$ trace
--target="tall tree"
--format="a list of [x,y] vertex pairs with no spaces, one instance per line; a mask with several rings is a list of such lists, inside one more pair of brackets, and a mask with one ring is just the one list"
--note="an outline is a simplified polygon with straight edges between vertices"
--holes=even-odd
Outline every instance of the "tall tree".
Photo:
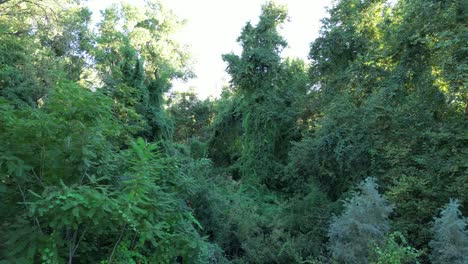
[[[296,117],[294,100],[298,98],[290,95],[305,93],[304,73],[306,68],[298,62],[282,63],[280,54],[287,44],[283,37],[279,35],[278,28],[287,18],[286,7],[270,2],[264,5],[257,25],[253,26],[250,22],[246,24],[238,40],[243,50],[240,56],[232,54],[222,56],[228,64],[227,70],[232,78],[231,84],[238,90],[241,101],[244,134],[242,136],[242,152],[240,160],[241,173],[246,180],[265,184],[270,187],[281,187],[280,182],[289,147],[289,142],[292,138]],[[288,72],[293,73],[289,76],[296,79],[288,79]]]
[[184,79],[192,75],[188,65],[189,54],[173,40],[171,35],[180,23],[170,11],[165,9],[159,2],[149,0],[143,8],[137,8],[127,4],[115,5],[103,12],[103,18],[98,27],[97,34],[97,47],[94,54],[97,62],[97,69],[104,83],[104,88],[118,103],[117,113],[121,120],[128,125],[130,133],[141,135],[150,140],[170,139],[172,135],[173,128],[169,118],[163,108],[164,101],[163,96],[170,89],[172,80],[177,78]]

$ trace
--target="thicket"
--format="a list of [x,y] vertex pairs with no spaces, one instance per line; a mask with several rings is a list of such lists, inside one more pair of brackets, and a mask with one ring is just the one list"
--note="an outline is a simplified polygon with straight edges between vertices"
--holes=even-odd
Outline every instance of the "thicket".
[[193,92],[171,92],[172,80],[193,78],[189,52],[171,38],[181,22],[158,1],[146,1],[144,6],[117,4],[103,11],[100,21],[94,28],[89,10],[75,0],[46,1],[0,0],[0,263],[466,263],[468,251],[467,215],[468,201],[468,119],[466,6],[462,0],[343,0],[335,1],[323,23],[320,35],[310,46],[309,61],[282,57],[281,52],[288,44],[278,31],[288,17],[286,8],[273,2],[264,4],[258,23],[247,23],[238,39],[242,53],[223,55],[231,81],[218,99],[199,100]]

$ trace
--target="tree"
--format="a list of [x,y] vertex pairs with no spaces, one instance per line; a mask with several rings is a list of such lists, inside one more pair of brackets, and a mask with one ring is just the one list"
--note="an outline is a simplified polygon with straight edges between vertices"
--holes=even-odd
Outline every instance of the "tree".
[[343,213],[339,216],[334,216],[329,227],[328,236],[330,240],[330,251],[333,257],[339,261],[345,263],[369,263],[372,250],[371,244],[375,243],[380,245],[383,241],[390,228],[389,215],[392,211],[392,206],[378,193],[377,186],[374,178],[368,178],[359,185],[359,193],[355,193],[352,198],[345,201]]
[[402,232],[411,244],[420,249],[425,249],[430,239],[430,222],[437,208],[450,197],[459,197],[464,206],[467,202],[465,178],[466,164],[464,131],[467,127],[463,87],[464,81],[460,80],[466,61],[460,61],[463,8],[460,1],[398,1],[392,5],[387,1],[372,1],[342,0],[337,2],[330,10],[330,17],[325,19],[320,37],[312,44],[310,53],[311,63],[310,77],[315,88],[315,111],[310,113],[311,124],[303,140],[295,144],[290,154],[291,159],[290,166],[298,180],[309,179],[315,180],[333,201],[340,199],[351,187],[368,175],[372,175],[378,179],[387,197],[395,206],[394,228]]
[[[128,128],[130,134],[142,136],[147,139],[152,140],[171,139],[173,130],[172,123],[163,108],[164,102],[164,93],[168,92],[172,85],[171,80],[189,78],[192,74],[188,64],[189,54],[172,39],[172,34],[181,23],[173,14],[158,2],[154,1],[147,1],[144,7],[140,8],[126,4],[114,5],[103,12],[103,18],[98,27],[96,45],[93,54],[96,60],[96,67],[100,77],[103,81],[103,88],[116,102],[116,111],[119,118]],[[118,25],[122,25],[121,29]]]
[[73,1],[64,0],[46,1],[31,1],[11,0],[3,3],[0,12],[0,63],[0,95],[18,105],[26,104],[32,106],[37,106],[40,99],[48,95],[54,85],[62,78],[78,81],[86,67],[86,61],[92,41],[92,35],[89,29],[91,14],[89,10],[81,7]]
[[[468,263],[466,217],[468,202],[467,179],[468,109],[465,6],[462,0],[337,0],[330,9],[319,36],[310,47],[310,65],[299,59],[282,58],[281,52],[288,45],[278,29],[287,19],[286,7],[270,2],[263,5],[258,23],[247,23],[238,39],[242,53],[224,55],[232,80],[219,99],[201,101],[192,92],[168,94],[173,80],[191,78],[189,53],[173,40],[173,34],[181,22],[157,0],[146,0],[143,5],[116,4],[105,10],[97,27],[91,25],[91,13],[76,0],[0,0],[0,238],[0,262],[41,263],[318,263],[431,263]],[[433,218],[451,196],[461,200],[452,200]]]
[[467,231],[468,219],[463,217],[459,209],[460,204],[458,200],[453,200],[451,199],[449,203],[444,206],[440,212],[440,216],[435,218],[432,229],[433,237],[429,244],[432,250],[430,257],[432,263],[436,264],[449,263],[460,264],[468,262],[468,229]]
[[[28,263],[116,263],[172,263],[176,261],[206,263],[212,246],[197,234],[200,226],[182,197],[189,185],[179,171],[176,160],[169,156],[155,143],[149,143],[135,135],[140,131],[129,131],[134,124],[126,120],[162,120],[154,112],[163,113],[162,95],[170,86],[170,80],[182,73],[174,68],[186,66],[169,63],[179,57],[166,57],[159,53],[146,62],[142,57],[152,57],[147,52],[160,52],[166,44],[149,43],[144,51],[138,50],[129,32],[137,34],[129,29],[105,28],[97,35],[103,37],[106,30],[108,39],[93,43],[89,22],[90,13],[85,10],[77,10],[74,5],[60,5],[63,1],[13,1],[1,2],[0,31],[0,160],[0,226],[0,237],[5,238],[0,244],[0,261]],[[164,39],[171,23],[169,15],[167,20],[161,18],[156,26],[154,21],[144,21],[138,27],[153,33],[161,33],[159,40]],[[83,87],[79,78],[83,69],[100,71],[105,84],[102,90],[98,82]],[[150,2],[145,11],[125,6],[125,11],[137,17],[144,14],[152,18],[161,8]],[[117,110],[123,104],[138,117],[127,119],[127,112]],[[119,22],[118,17],[113,20],[111,13],[103,21]],[[47,17],[59,13],[61,18]],[[85,65],[82,54],[91,65]],[[163,137],[162,131],[152,134]],[[124,27],[138,23],[133,20]],[[76,69],[66,67],[76,63]],[[134,98],[129,91],[137,91]],[[160,32],[158,27],[167,27]]]
[[27,262],[36,262],[40,259],[61,262],[77,260],[94,263],[119,256],[119,249],[138,255],[137,259],[147,259],[152,263],[151,256],[158,256],[158,262],[167,263],[179,256],[189,259],[198,259],[203,242],[195,228],[198,223],[191,214],[190,210],[181,206],[182,179],[177,172],[175,160],[168,157],[153,144],[148,144],[141,139],[131,141],[131,149],[120,149],[119,136],[123,129],[112,114],[112,99],[69,82],[60,84],[40,109],[28,108],[15,109],[8,101],[0,98],[0,140],[5,143],[0,148],[0,195],[3,201],[0,208],[2,225],[1,236],[7,238],[2,245],[2,257]]
[[269,1],[263,6],[258,24],[254,26],[249,22],[243,29],[238,41],[243,48],[241,56],[233,54],[224,55],[223,59],[228,63],[227,71],[232,77],[231,83],[237,91],[241,101],[242,125],[244,132],[242,136],[242,151],[239,163],[242,175],[247,181],[264,184],[271,188],[282,188],[281,179],[289,148],[289,142],[294,139],[295,131],[295,124],[299,111],[295,103],[297,98],[306,93],[305,65],[298,61],[282,62],[280,53],[287,44],[277,29],[287,18],[286,8]]

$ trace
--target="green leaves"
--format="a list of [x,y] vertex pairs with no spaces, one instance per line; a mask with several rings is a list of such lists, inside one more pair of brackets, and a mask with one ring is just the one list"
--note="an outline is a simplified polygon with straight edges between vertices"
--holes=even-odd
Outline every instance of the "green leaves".
[[[296,170],[293,178],[300,180],[311,176],[333,200],[346,196],[350,186],[370,174],[378,178],[387,196],[395,205],[393,228],[402,232],[411,244],[418,248],[426,248],[430,238],[430,221],[436,210],[451,196],[466,200],[458,187],[465,177],[458,170],[459,161],[467,159],[460,152],[465,141],[461,139],[466,121],[459,104],[449,103],[455,97],[449,90],[457,90],[460,83],[450,83],[445,77],[456,73],[444,67],[459,59],[455,52],[447,50],[443,60],[436,43],[457,44],[460,24],[452,19],[444,20],[444,16],[456,17],[454,10],[460,10],[460,1],[399,1],[393,6],[386,1],[364,1],[345,0],[339,1],[330,10],[330,18],[325,19],[321,35],[312,45],[310,55],[312,60],[311,78],[319,89],[315,91],[319,114],[309,116],[314,119],[308,137],[293,147],[290,168]],[[421,257],[427,258],[427,250]]]
[[[405,263],[410,262],[465,262],[466,238],[464,213],[467,205],[467,152],[466,31],[462,0],[401,0],[394,4],[384,0],[337,0],[324,22],[320,37],[311,45],[310,66],[300,60],[281,58],[281,51],[288,45],[277,29],[288,19],[285,7],[270,1],[265,4],[257,24],[247,23],[238,39],[242,53],[224,55],[232,86],[225,89],[221,99],[200,101],[193,93],[177,93],[165,98],[173,80],[191,78],[189,54],[172,39],[172,33],[182,23],[158,1],[146,1],[144,6],[119,4],[106,9],[95,31],[90,28],[91,13],[72,0],[42,1],[0,0],[0,235],[7,240],[0,245],[2,262],[41,263],[230,263],[303,263],[330,262],[326,247],[330,244],[332,256],[343,262]],[[361,184],[361,192],[350,198],[353,186],[369,175],[375,176],[394,208],[378,193],[373,179]],[[432,223],[437,211],[452,196],[461,202],[450,202]],[[332,213],[341,213],[340,200],[346,200],[340,217],[331,217]]]
[[420,263],[416,260],[422,253],[423,251],[417,250],[409,245],[408,244],[404,236],[399,232],[395,232],[387,236],[382,246],[376,245],[374,249],[376,256],[376,261],[370,263],[375,264],[392,264],[415,263]]
[[[105,258],[111,262],[114,255],[124,264],[144,260],[150,263],[171,263],[178,257],[197,260],[205,243],[195,230],[203,228],[186,205],[179,192],[187,187],[185,178],[180,178],[175,160],[166,156],[159,146],[167,143],[147,143],[148,139],[171,138],[171,124],[163,108],[163,94],[170,88],[172,79],[189,77],[190,70],[187,64],[188,56],[171,38],[170,34],[180,22],[157,2],[148,1],[143,8],[123,4],[106,10],[96,33],[89,28],[91,12],[67,1],[11,1],[1,3],[0,20],[0,147],[1,224],[0,236],[10,238],[2,247],[2,257],[20,262],[57,263],[77,261],[95,264]],[[138,133],[146,138],[132,139]],[[86,88],[76,83],[85,84]]]
[[[188,64],[189,54],[184,50],[173,40],[171,35],[180,22],[158,2],[147,1],[145,6],[141,8],[125,4],[115,5],[103,12],[103,19],[99,24],[97,32],[96,48],[92,50],[96,60],[96,67],[103,82],[103,88],[108,96],[114,100],[115,104],[116,115],[128,132],[130,137],[138,135],[150,140],[165,140],[172,137],[172,125],[163,108],[164,99],[162,95],[170,89],[172,79],[186,79],[192,75]],[[122,24],[123,29],[116,27],[118,23]]]
[[[103,221],[119,221],[116,217],[112,215],[112,212],[117,211],[118,205],[115,199],[110,198],[107,192],[101,192],[89,186],[71,187],[63,186],[61,189],[50,187],[43,192],[42,197],[35,202],[29,203],[30,213],[30,217],[39,217],[40,221],[45,221],[50,227],[56,230],[60,230],[69,227],[76,229],[81,225],[85,225],[89,228],[94,225],[94,228],[102,228]],[[94,232],[98,232],[96,229]]]
[[291,141],[300,136],[299,131],[294,127],[303,107],[301,98],[306,96],[307,85],[306,68],[303,63],[298,60],[281,61],[280,53],[287,44],[278,31],[278,26],[285,22],[287,15],[286,8],[269,1],[263,7],[258,24],[254,26],[247,22],[238,40],[243,50],[240,56],[232,54],[224,55],[223,59],[228,63],[227,72],[232,76],[231,83],[240,100],[238,110],[242,117],[242,125],[243,133],[240,139],[241,151],[238,165],[243,178],[253,184],[264,184],[272,189],[281,189],[285,187],[283,173],[284,168]]

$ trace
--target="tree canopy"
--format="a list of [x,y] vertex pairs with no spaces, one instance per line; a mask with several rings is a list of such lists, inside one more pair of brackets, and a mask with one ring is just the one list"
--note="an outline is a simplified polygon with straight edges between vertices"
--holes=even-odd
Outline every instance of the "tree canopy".
[[[223,55],[231,80],[219,97],[202,100],[192,91],[183,92],[171,90],[173,82],[194,77],[190,52],[176,41],[174,34],[182,22],[159,1],[149,0],[140,5],[117,3],[102,11],[99,23],[92,25],[92,12],[77,0],[0,0],[0,263],[361,263],[467,263],[468,165],[468,117],[466,4],[461,0],[335,0],[323,21],[319,37],[311,43],[308,61],[283,56],[282,51],[288,45],[279,28],[288,21],[287,7],[268,0],[262,7],[258,22],[246,22],[237,40],[242,51]],[[313,34],[305,27],[303,34]]]

